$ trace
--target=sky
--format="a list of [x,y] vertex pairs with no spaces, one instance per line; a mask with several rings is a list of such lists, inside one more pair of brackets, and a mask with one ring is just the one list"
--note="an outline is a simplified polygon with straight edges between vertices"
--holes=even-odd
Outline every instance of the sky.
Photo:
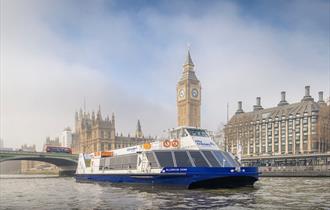
[[259,1],[193,0],[189,1],[161,0],[157,1],[145,0],[84,1],[64,0],[0,0],[0,83],[0,118],[0,135],[6,147],[19,147],[23,144],[36,144],[40,150],[47,136],[54,138],[59,135],[66,126],[74,127],[74,113],[81,108],[86,100],[86,111],[96,111],[100,105],[103,115],[115,113],[117,132],[125,135],[134,133],[139,118],[145,135],[160,135],[163,130],[176,127],[176,84],[181,76],[183,64],[189,45],[197,76],[202,85],[202,102],[201,115],[202,127],[215,131],[227,120],[227,103],[230,117],[237,110],[237,101],[243,101],[243,111],[251,111],[257,96],[261,97],[261,103],[264,108],[276,106],[280,99],[280,91],[286,91],[289,104],[302,100],[305,85],[311,85],[311,94],[317,101],[319,91],[324,91],[325,98],[329,98],[330,86],[330,0],[321,0]]

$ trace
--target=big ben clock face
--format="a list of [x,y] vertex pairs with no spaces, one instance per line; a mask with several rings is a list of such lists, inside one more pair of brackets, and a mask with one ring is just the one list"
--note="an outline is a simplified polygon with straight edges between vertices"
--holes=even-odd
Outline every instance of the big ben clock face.
[[182,89],[180,89],[179,92],[179,96],[180,98],[184,98],[185,94],[184,90]]
[[199,94],[197,89],[193,89],[191,93],[192,95],[192,97],[197,98]]

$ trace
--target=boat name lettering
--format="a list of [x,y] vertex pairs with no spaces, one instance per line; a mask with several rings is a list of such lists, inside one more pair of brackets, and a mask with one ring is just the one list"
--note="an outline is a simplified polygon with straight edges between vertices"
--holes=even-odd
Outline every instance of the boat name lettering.
[[127,148],[127,152],[133,152],[138,149],[136,148],[138,147],[132,147],[134,148]]
[[175,172],[173,173],[182,172],[187,172],[187,168],[165,168],[160,172],[165,173],[172,173]]
[[201,140],[195,140],[195,141],[197,145],[206,146],[215,146],[213,142],[204,142]]

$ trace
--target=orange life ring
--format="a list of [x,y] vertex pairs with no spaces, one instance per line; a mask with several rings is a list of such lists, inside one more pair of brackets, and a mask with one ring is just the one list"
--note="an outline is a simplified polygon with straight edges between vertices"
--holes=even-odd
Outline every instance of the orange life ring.
[[163,146],[166,147],[170,147],[171,146],[171,142],[169,140],[165,140],[163,143]]
[[143,148],[147,150],[151,149],[151,144],[149,143],[144,143],[143,146]]
[[179,145],[179,141],[175,139],[176,140],[172,140],[172,147],[178,147]]

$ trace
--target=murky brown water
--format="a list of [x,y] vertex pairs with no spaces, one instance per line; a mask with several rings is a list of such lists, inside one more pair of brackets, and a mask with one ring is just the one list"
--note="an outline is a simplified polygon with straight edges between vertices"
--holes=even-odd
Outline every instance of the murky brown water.
[[0,208],[3,209],[161,209],[167,208],[172,209],[182,209],[191,208],[204,209],[208,208],[213,209],[320,209],[330,209],[330,178],[262,178],[256,183],[254,188],[225,189],[217,190],[191,190],[173,189],[155,188],[148,186],[116,185],[110,184],[76,183],[73,178],[33,178],[29,177],[11,178],[0,178]]

